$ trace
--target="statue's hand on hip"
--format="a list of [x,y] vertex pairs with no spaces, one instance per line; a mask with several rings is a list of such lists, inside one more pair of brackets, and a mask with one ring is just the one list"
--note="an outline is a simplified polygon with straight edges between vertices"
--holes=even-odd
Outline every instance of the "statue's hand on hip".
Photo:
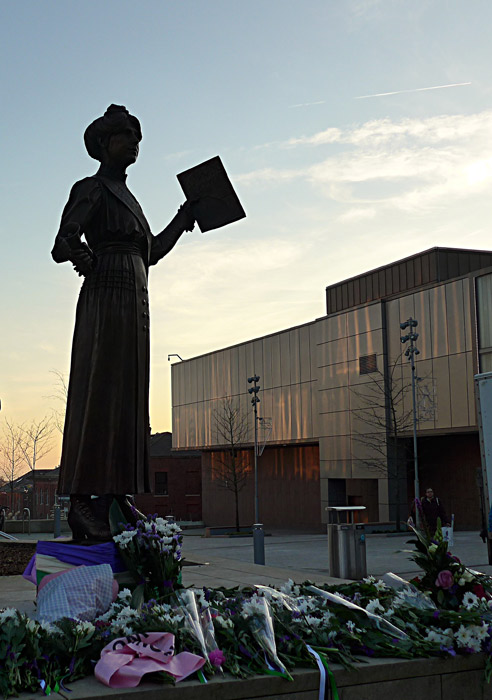
[[82,243],[80,247],[76,250],[72,250],[71,255],[71,260],[74,266],[75,271],[77,272],[79,276],[85,276],[91,272],[95,265],[95,259],[92,252],[86,244]]

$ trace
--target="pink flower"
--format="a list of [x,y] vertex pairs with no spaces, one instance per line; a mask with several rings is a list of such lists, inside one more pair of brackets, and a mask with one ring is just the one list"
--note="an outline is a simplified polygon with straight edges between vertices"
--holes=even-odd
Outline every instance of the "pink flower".
[[435,582],[436,587],[440,587],[446,590],[451,588],[454,584],[454,578],[452,573],[448,570],[444,570],[439,572],[438,576]]
[[209,660],[213,666],[219,667],[224,663],[225,659],[226,658],[224,654],[220,649],[216,649],[216,650],[211,651],[209,655]]

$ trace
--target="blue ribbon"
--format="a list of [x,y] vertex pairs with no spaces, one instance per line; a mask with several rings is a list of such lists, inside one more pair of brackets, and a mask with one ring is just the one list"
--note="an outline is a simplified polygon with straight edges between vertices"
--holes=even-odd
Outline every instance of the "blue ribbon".
[[317,663],[320,673],[320,679],[319,700],[325,700],[326,684],[326,670],[324,665],[319,654],[308,645],[305,645],[308,651],[315,659]]

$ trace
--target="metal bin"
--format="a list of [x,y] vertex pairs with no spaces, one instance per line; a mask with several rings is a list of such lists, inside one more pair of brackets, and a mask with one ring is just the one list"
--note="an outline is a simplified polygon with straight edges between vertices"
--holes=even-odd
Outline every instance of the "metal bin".
[[[359,580],[367,575],[365,525],[358,523],[354,523],[354,512],[364,510],[366,506],[336,506],[326,508],[330,514],[330,521],[327,526],[328,540],[329,576],[337,578]],[[340,522],[341,517],[346,522]]]

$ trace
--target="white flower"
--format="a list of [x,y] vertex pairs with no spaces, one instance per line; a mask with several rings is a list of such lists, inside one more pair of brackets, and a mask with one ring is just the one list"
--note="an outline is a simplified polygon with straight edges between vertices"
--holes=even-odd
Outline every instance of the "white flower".
[[465,569],[462,575],[462,577],[465,581],[469,583],[474,581],[475,580],[475,576],[467,569]]
[[470,592],[466,592],[463,597],[463,604],[464,606],[467,610],[471,610],[479,606],[479,601],[478,597],[474,594]]
[[389,618],[395,614],[395,610],[391,607],[383,613],[383,617],[385,617]]
[[128,606],[127,606],[123,608],[122,608],[118,614],[118,619],[121,619],[125,617],[132,619],[140,618],[140,612]]
[[438,548],[438,545],[436,544],[431,544],[428,548],[429,553],[432,554],[436,552]]
[[426,639],[431,642],[447,647],[452,646],[453,634],[451,629],[443,631],[439,629],[432,629],[428,628],[426,631]]
[[473,636],[472,634],[472,630],[468,627],[461,625],[459,629],[455,634],[455,638],[458,646],[464,648],[469,647]]
[[43,621],[39,623],[40,628],[44,631],[52,635],[58,633],[56,632],[60,632],[59,628],[58,628],[50,623],[48,623]]
[[207,601],[205,597],[205,592],[201,589],[197,589],[193,588],[188,590],[192,590],[196,598],[197,602],[201,608],[207,608],[209,607],[209,603]]
[[307,615],[305,618],[306,621],[311,627],[318,628],[321,626],[324,626],[324,620],[319,618],[317,618],[311,615]]
[[473,629],[474,636],[476,636],[480,641],[484,641],[489,635],[489,629],[487,623],[482,623],[482,625],[480,626],[474,626]]
[[75,630],[76,634],[87,635],[94,632],[95,631],[95,627],[94,626],[91,622],[85,621],[80,621],[76,626]]
[[354,633],[355,628],[355,624],[353,621],[349,620],[348,622],[347,620],[346,626],[348,629],[350,633]]
[[317,602],[311,597],[299,597],[296,602],[299,612],[305,614],[317,608]]
[[374,584],[377,590],[380,591],[384,590],[388,588],[384,581],[380,579]]
[[219,615],[214,618],[214,623],[215,623],[219,626],[225,629],[232,629],[234,626],[233,621],[228,618],[226,618],[220,615]]
[[371,575],[370,575],[367,577],[362,579],[364,583],[369,584],[374,584],[376,581],[375,577]]
[[466,582],[464,578],[460,578],[458,581],[458,585],[461,586],[465,586]]
[[479,652],[481,649],[481,641],[475,637],[472,637],[468,645],[469,648],[473,649],[474,652]]
[[465,625],[461,625],[457,633],[455,633],[455,637],[457,642],[457,645],[462,648],[467,648],[471,649],[476,652],[480,651],[481,647],[481,640],[477,638],[474,633],[475,629],[481,629],[476,626],[463,627]]
[[7,608],[0,612],[0,624],[7,621],[8,620],[14,620],[16,625],[20,624],[18,618],[17,614],[17,610],[11,608]]
[[130,590],[128,588],[124,588],[118,593],[117,600],[118,601],[129,603],[132,595]]
[[295,597],[299,596],[300,592],[300,587],[294,583],[293,579],[289,579],[287,582],[280,587],[280,592],[290,596],[295,596]]
[[124,549],[129,547],[132,540],[137,534],[137,530],[125,530],[118,534],[113,537],[114,542],[120,547]]
[[38,627],[38,623],[32,619],[28,619],[26,623],[26,629],[30,632],[34,633],[37,631]]
[[259,597],[255,594],[248,600],[244,602],[242,608],[242,617],[245,619],[255,615],[264,615],[266,602],[263,598]]
[[324,611],[323,614],[323,621],[325,625],[329,626],[331,625],[331,621],[334,616],[330,611]]
[[154,605],[151,610],[152,614],[159,616],[163,615],[164,616],[169,616],[172,610],[172,608],[169,604],[163,603],[159,603],[161,604]]
[[374,599],[370,600],[366,607],[367,612],[376,614],[379,612],[384,612],[384,608],[380,603],[378,599]]

